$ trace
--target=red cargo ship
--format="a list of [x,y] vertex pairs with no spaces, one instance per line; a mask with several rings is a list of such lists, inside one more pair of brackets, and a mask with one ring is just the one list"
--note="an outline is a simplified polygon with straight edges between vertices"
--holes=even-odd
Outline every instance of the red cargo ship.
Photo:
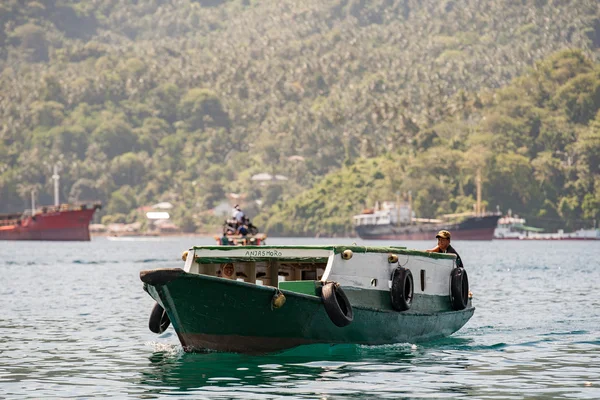
[[39,208],[33,211],[29,210],[22,213],[8,214],[0,214],[0,240],[43,240],[66,241],[90,241],[89,225],[95,211],[102,206],[98,203],[88,204],[48,206]]
[[38,240],[61,241],[90,241],[89,225],[95,211],[101,208],[100,203],[80,203],[72,205],[59,203],[59,182],[60,178],[58,174],[61,162],[54,164],[52,178],[54,182],[54,205],[36,208],[34,194],[32,190],[32,203],[31,210],[26,210],[22,213],[0,214],[0,240]]

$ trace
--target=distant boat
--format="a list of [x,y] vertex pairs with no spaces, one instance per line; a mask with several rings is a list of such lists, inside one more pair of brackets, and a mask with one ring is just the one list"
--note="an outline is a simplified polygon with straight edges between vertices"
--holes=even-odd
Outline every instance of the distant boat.
[[266,245],[267,235],[262,233],[258,233],[253,235],[219,235],[214,235],[217,245],[230,246],[250,245],[255,246]]
[[365,210],[360,214],[353,217],[354,227],[357,234],[361,239],[370,240],[430,240],[435,237],[436,233],[443,229],[450,231],[454,240],[493,240],[494,232],[501,214],[490,213],[479,215],[472,213],[449,214],[436,219],[418,218],[409,218],[403,219],[401,215],[406,215],[407,206],[401,203],[399,207],[393,202],[383,202],[383,209],[373,210]]
[[498,226],[494,232],[494,239],[501,240],[600,240],[600,229],[595,228],[591,229],[581,229],[570,233],[566,233],[561,229],[553,233],[544,232],[545,229],[527,226],[525,219],[515,215],[509,214],[499,219]]
[[453,240],[492,240],[494,236],[494,231],[501,213],[484,213],[481,203],[481,180],[479,171],[477,177],[477,201],[472,212],[468,212],[443,215],[437,218],[417,218],[414,214],[410,192],[408,192],[409,202],[402,202],[398,199],[394,201],[384,201],[381,206],[377,203],[374,209],[366,209],[360,214],[353,216],[353,222],[356,233],[361,239],[372,240],[431,240],[439,230],[447,230],[451,232]]
[[37,240],[60,241],[90,241],[89,225],[96,210],[101,209],[101,203],[59,204],[58,187],[59,178],[57,165],[55,165],[53,177],[54,183],[54,195],[55,205],[36,208],[33,193],[31,209],[20,213],[0,214],[0,240]]
[[213,235],[218,245],[227,245],[231,246],[248,245],[266,245],[267,234],[259,233],[258,228],[252,224],[249,218],[245,218],[243,223],[246,228],[246,234],[240,234],[236,232],[238,227],[238,225],[235,219],[230,219],[225,221],[222,228],[224,234],[218,235]]
[[27,210],[21,213],[5,214],[0,214],[0,240],[41,240],[64,241],[90,241],[89,225],[96,210],[102,208],[99,203],[88,204],[48,206],[33,210]]
[[525,219],[521,218],[517,215],[512,215],[509,211],[509,214],[503,217],[498,220],[498,225],[494,231],[494,239],[504,240],[517,239],[522,239],[533,233],[540,233],[544,231],[544,229],[525,225],[526,223]]

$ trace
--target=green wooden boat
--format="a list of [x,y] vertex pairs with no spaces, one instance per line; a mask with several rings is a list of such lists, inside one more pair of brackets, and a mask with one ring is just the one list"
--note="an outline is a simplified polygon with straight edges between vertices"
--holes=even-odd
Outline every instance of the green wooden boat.
[[333,245],[329,246],[197,246],[184,252],[184,268],[146,270],[139,273],[145,289],[157,302],[151,313],[149,327],[153,332],[162,333],[171,322],[184,349],[189,352],[210,350],[256,354],[274,352],[308,344],[355,344],[376,345],[407,342],[414,343],[448,336],[460,329],[471,317],[475,310],[471,302],[466,271],[456,266],[454,255],[422,252],[399,247],[374,247]]

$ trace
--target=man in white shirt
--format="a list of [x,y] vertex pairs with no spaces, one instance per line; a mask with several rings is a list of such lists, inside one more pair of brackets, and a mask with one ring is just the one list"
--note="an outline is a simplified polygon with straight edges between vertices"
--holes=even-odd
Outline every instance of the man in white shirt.
[[234,220],[235,218],[237,225],[242,224],[244,217],[245,214],[243,212],[240,208],[239,205],[236,204],[233,209],[232,216]]

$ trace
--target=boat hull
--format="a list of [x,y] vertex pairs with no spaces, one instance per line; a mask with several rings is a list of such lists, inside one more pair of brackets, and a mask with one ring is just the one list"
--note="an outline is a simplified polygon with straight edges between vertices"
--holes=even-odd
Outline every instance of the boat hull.
[[494,231],[497,226],[499,215],[489,215],[489,216],[469,218],[461,223],[449,224],[437,224],[397,226],[391,224],[383,225],[361,225],[355,227],[357,234],[361,239],[370,240],[431,240],[439,230],[449,230],[452,234],[452,240],[492,240],[494,237]]
[[141,275],[145,290],[165,308],[184,350],[188,352],[210,350],[256,354],[280,351],[300,345],[321,343],[334,344],[353,344],[376,345],[408,342],[412,343],[436,339],[450,335],[460,329],[473,316],[474,308],[470,305],[462,311],[451,311],[448,304],[447,311],[418,312],[409,310],[404,312],[353,305],[354,319],[350,324],[342,328],[334,325],[328,316],[317,290],[314,295],[281,290],[287,300],[281,308],[273,307],[272,298],[279,289],[204,275],[190,274],[178,269],[143,271]]
[[56,241],[90,241],[89,224],[96,209],[96,207],[76,210],[57,211],[44,213],[39,213],[34,216],[29,216],[22,219],[17,223],[4,224],[0,226],[0,240],[33,240]]

